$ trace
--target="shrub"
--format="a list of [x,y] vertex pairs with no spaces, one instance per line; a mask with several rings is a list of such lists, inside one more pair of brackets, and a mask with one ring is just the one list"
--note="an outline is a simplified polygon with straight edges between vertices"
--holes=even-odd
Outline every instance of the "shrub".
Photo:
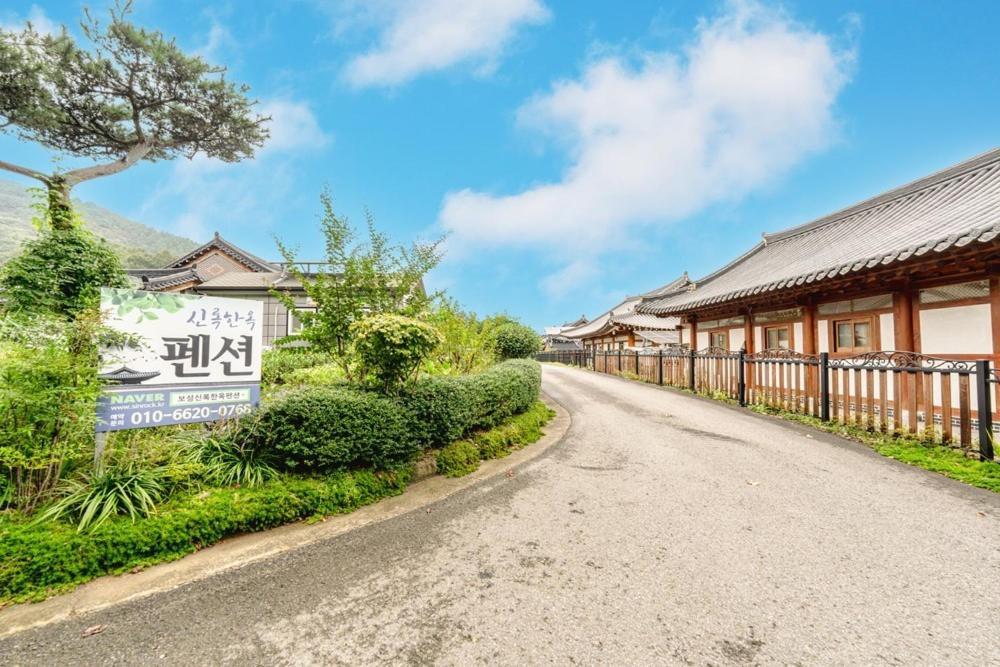
[[278,472],[272,465],[271,457],[246,442],[225,434],[206,438],[202,442],[197,456],[203,465],[203,477],[209,483],[220,486],[235,486],[256,487],[277,476]]
[[463,437],[474,429],[490,428],[511,416],[527,410],[538,398],[541,379],[540,364],[529,360],[512,360],[497,365],[482,373],[466,376],[429,378],[417,382],[404,393],[402,401],[415,416],[418,430],[416,435],[424,447],[441,447]]
[[289,373],[286,377],[286,381],[288,385],[309,385],[316,386],[345,384],[346,380],[343,369],[337,363],[325,363],[319,365],[310,367],[297,369]]
[[51,316],[6,313],[0,317],[0,475],[7,477],[10,486],[8,503],[29,512],[50,493],[59,480],[67,463],[87,457],[93,446],[96,401],[100,388],[96,375],[96,352],[90,342],[97,328],[96,315],[79,316],[73,323]]
[[326,352],[321,352],[300,346],[299,348],[276,348],[265,351],[262,356],[262,383],[273,386],[287,383],[291,374],[300,369],[314,367],[331,361],[331,355]]
[[278,466],[287,470],[310,472],[329,472],[345,470],[352,467],[371,466],[382,469],[410,461],[419,450],[412,415],[399,403],[371,392],[335,387],[312,387],[292,391],[277,399],[242,424],[246,442],[265,455],[272,456]]
[[159,470],[131,465],[105,467],[97,471],[86,473],[81,477],[64,480],[57,492],[61,497],[39,517],[39,521],[49,521],[69,516],[76,521],[78,531],[96,528],[113,516],[127,514],[134,521],[137,517],[150,515],[164,494],[164,488]]
[[108,244],[76,225],[69,229],[46,229],[39,238],[25,241],[20,254],[9,261],[0,272],[0,290],[4,295],[5,307],[10,311],[46,312],[71,316],[98,304],[100,286],[127,287],[128,283],[117,254]]
[[479,467],[480,456],[479,449],[471,442],[464,440],[460,440],[449,445],[440,451],[436,459],[438,472],[448,477],[460,477],[475,471]]
[[409,480],[410,472],[404,469],[388,473],[360,471],[317,479],[278,478],[254,489],[234,488],[215,489],[178,498],[160,507],[156,513],[133,522],[123,517],[111,519],[91,532],[79,533],[65,524],[57,522],[42,523],[8,522],[0,524],[0,603],[41,598],[48,594],[105,574],[126,571],[136,566],[178,558],[234,534],[260,531],[312,516],[347,512],[385,497],[402,492]]
[[492,429],[474,433],[470,436],[470,440],[476,445],[481,459],[502,458],[514,450],[537,441],[542,435],[542,427],[556,414],[542,402],[536,401],[529,410]]
[[441,341],[441,337],[432,326],[414,319],[397,315],[382,314],[367,317],[352,324],[351,331],[354,337],[354,347],[361,363],[361,377],[373,376],[378,387],[385,393],[396,393],[400,387],[412,377],[422,361]]
[[502,359],[514,359],[530,357],[541,350],[541,337],[530,328],[518,323],[509,323],[499,327],[494,334],[494,347],[497,355]]

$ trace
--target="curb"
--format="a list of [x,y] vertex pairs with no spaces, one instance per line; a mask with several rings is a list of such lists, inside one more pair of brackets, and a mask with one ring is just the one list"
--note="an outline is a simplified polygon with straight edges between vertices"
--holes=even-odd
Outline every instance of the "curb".
[[543,393],[541,399],[558,414],[544,427],[544,434],[541,439],[500,459],[483,461],[477,471],[459,478],[448,478],[438,475],[426,477],[410,485],[403,493],[360,508],[348,514],[338,515],[310,524],[301,521],[266,531],[232,537],[175,561],[155,565],[136,573],[103,576],[66,593],[35,603],[21,603],[0,609],[0,637],[7,637],[31,629],[80,616],[126,602],[168,591],[256,562],[429,506],[465,489],[532,461],[563,440],[572,420],[567,410],[550,396]]

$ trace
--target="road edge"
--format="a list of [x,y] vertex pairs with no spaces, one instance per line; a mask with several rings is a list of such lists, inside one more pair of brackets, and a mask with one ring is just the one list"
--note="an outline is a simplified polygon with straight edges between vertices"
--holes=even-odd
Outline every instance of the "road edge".
[[568,411],[551,396],[543,392],[541,398],[557,415],[546,425],[541,439],[503,458],[483,461],[477,471],[457,479],[434,475],[413,483],[403,493],[360,508],[351,513],[329,517],[317,523],[297,522],[266,531],[232,537],[175,561],[158,564],[138,572],[104,576],[86,583],[67,593],[36,603],[23,603],[0,608],[0,639],[32,629],[81,616],[127,602],[159,594],[355,530],[433,505],[465,489],[491,479],[534,460],[564,439],[572,420]]

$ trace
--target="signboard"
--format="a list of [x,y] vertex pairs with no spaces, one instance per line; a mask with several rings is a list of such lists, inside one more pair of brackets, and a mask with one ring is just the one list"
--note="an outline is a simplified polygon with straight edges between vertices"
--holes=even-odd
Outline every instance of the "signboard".
[[101,306],[106,326],[128,335],[129,344],[102,349],[99,377],[109,383],[98,402],[98,432],[218,420],[247,413],[259,403],[261,364],[263,305],[260,301],[125,289],[101,288]]

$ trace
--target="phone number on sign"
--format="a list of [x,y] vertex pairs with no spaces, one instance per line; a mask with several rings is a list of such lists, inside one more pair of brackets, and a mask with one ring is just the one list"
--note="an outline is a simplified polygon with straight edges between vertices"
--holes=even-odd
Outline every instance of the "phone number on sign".
[[129,421],[135,426],[158,424],[165,420],[171,423],[199,420],[223,419],[247,414],[253,410],[253,405],[249,404],[230,405],[177,408],[171,411],[153,410],[132,412],[129,416]]

